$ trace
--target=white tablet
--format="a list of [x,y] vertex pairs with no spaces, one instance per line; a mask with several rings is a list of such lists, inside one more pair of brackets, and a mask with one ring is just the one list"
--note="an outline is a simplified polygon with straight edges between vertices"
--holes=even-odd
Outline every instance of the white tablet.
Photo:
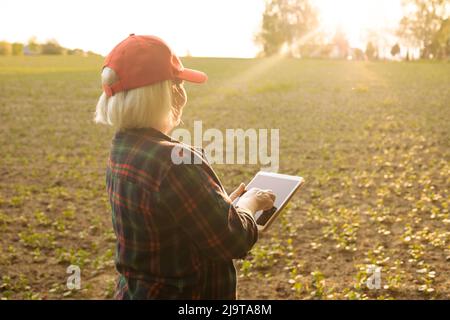
[[[255,217],[259,231],[264,231],[268,228],[285,206],[298,189],[303,185],[304,179],[301,177],[275,173],[259,171],[246,187],[247,191],[248,190],[254,187],[262,189],[270,189],[275,193],[276,197],[273,208],[270,210],[262,211],[262,210],[255,213]],[[234,201],[235,205],[239,198]]]

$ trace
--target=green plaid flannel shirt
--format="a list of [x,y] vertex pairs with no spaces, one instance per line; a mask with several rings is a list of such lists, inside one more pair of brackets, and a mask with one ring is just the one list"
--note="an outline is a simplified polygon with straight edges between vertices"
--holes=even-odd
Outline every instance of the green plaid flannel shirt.
[[[119,274],[115,298],[120,299],[235,299],[237,279],[233,259],[244,257],[258,239],[257,226],[251,213],[234,207],[221,183],[205,158],[203,152],[193,147],[183,144],[152,128],[139,128],[117,132],[113,138],[106,173],[106,183],[112,211],[112,222],[117,239],[115,263]],[[175,146],[181,147],[183,151],[201,160],[199,164],[174,164],[171,157],[172,151]]]

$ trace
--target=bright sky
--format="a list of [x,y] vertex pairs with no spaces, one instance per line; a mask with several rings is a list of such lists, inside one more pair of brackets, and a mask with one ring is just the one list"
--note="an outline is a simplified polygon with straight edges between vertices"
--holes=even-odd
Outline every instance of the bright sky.
[[[0,40],[27,42],[31,36],[36,36],[39,41],[55,38],[64,46],[70,48],[80,48],[106,54],[111,50],[113,46],[131,33],[157,35],[166,40],[178,55],[185,55],[188,50],[194,56],[254,57],[258,50],[252,39],[260,26],[265,0],[124,0],[0,0]],[[384,28],[396,25],[401,16],[400,0],[312,0],[320,10],[324,28],[332,30],[339,26],[346,32],[353,46],[364,46],[366,28]]]
[[367,37],[370,30],[389,32],[394,30],[398,25],[403,13],[402,9],[401,0],[314,0],[314,2],[319,9],[321,16],[322,25],[327,30],[335,30],[338,26],[344,31],[351,45],[356,47],[365,48],[367,41]]

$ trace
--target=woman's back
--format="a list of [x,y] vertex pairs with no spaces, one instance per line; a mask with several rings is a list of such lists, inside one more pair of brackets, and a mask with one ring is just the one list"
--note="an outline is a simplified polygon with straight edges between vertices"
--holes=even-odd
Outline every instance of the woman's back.
[[[240,225],[236,231],[245,233],[240,237],[233,238],[216,229],[228,230],[228,213],[231,207],[218,184],[211,192],[200,190],[196,185],[210,184],[215,183],[214,178],[203,172],[206,164],[174,165],[171,159],[173,147],[181,145],[155,129],[147,128],[126,130],[117,133],[112,142],[111,150],[106,176],[107,187],[112,209],[112,220],[117,239],[116,266],[121,275],[131,280],[119,279],[118,297],[138,299],[155,298],[193,299],[198,298],[212,299],[216,298],[235,299],[236,277],[232,259],[246,253],[256,240],[258,231],[253,230],[249,238],[246,234],[247,229]],[[238,246],[242,248],[237,253],[232,250]],[[243,239],[242,243],[237,244],[235,240]],[[203,196],[196,192],[204,192]],[[220,212],[214,213],[215,208]]]

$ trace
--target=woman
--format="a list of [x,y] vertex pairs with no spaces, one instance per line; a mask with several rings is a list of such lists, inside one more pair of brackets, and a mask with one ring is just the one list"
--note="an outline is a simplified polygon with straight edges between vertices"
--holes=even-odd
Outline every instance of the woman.
[[[236,299],[236,272],[232,259],[244,257],[258,239],[258,231],[253,215],[257,211],[272,208],[275,195],[269,190],[252,189],[246,192],[244,183],[229,196],[205,158],[202,151],[172,139],[168,133],[180,123],[183,109],[188,99],[183,84],[184,80],[200,84],[208,79],[204,73],[184,68],[179,60],[162,40],[153,36],[137,36],[133,34],[116,46],[106,58],[102,73],[102,83],[104,91],[97,104],[95,121],[116,127],[106,173],[106,181],[112,212],[112,220],[117,239],[115,262],[119,275],[116,293],[117,299]],[[172,161],[172,151],[175,147],[193,157],[198,157],[201,161],[178,165]],[[240,196],[237,206],[233,206],[232,201]]]

